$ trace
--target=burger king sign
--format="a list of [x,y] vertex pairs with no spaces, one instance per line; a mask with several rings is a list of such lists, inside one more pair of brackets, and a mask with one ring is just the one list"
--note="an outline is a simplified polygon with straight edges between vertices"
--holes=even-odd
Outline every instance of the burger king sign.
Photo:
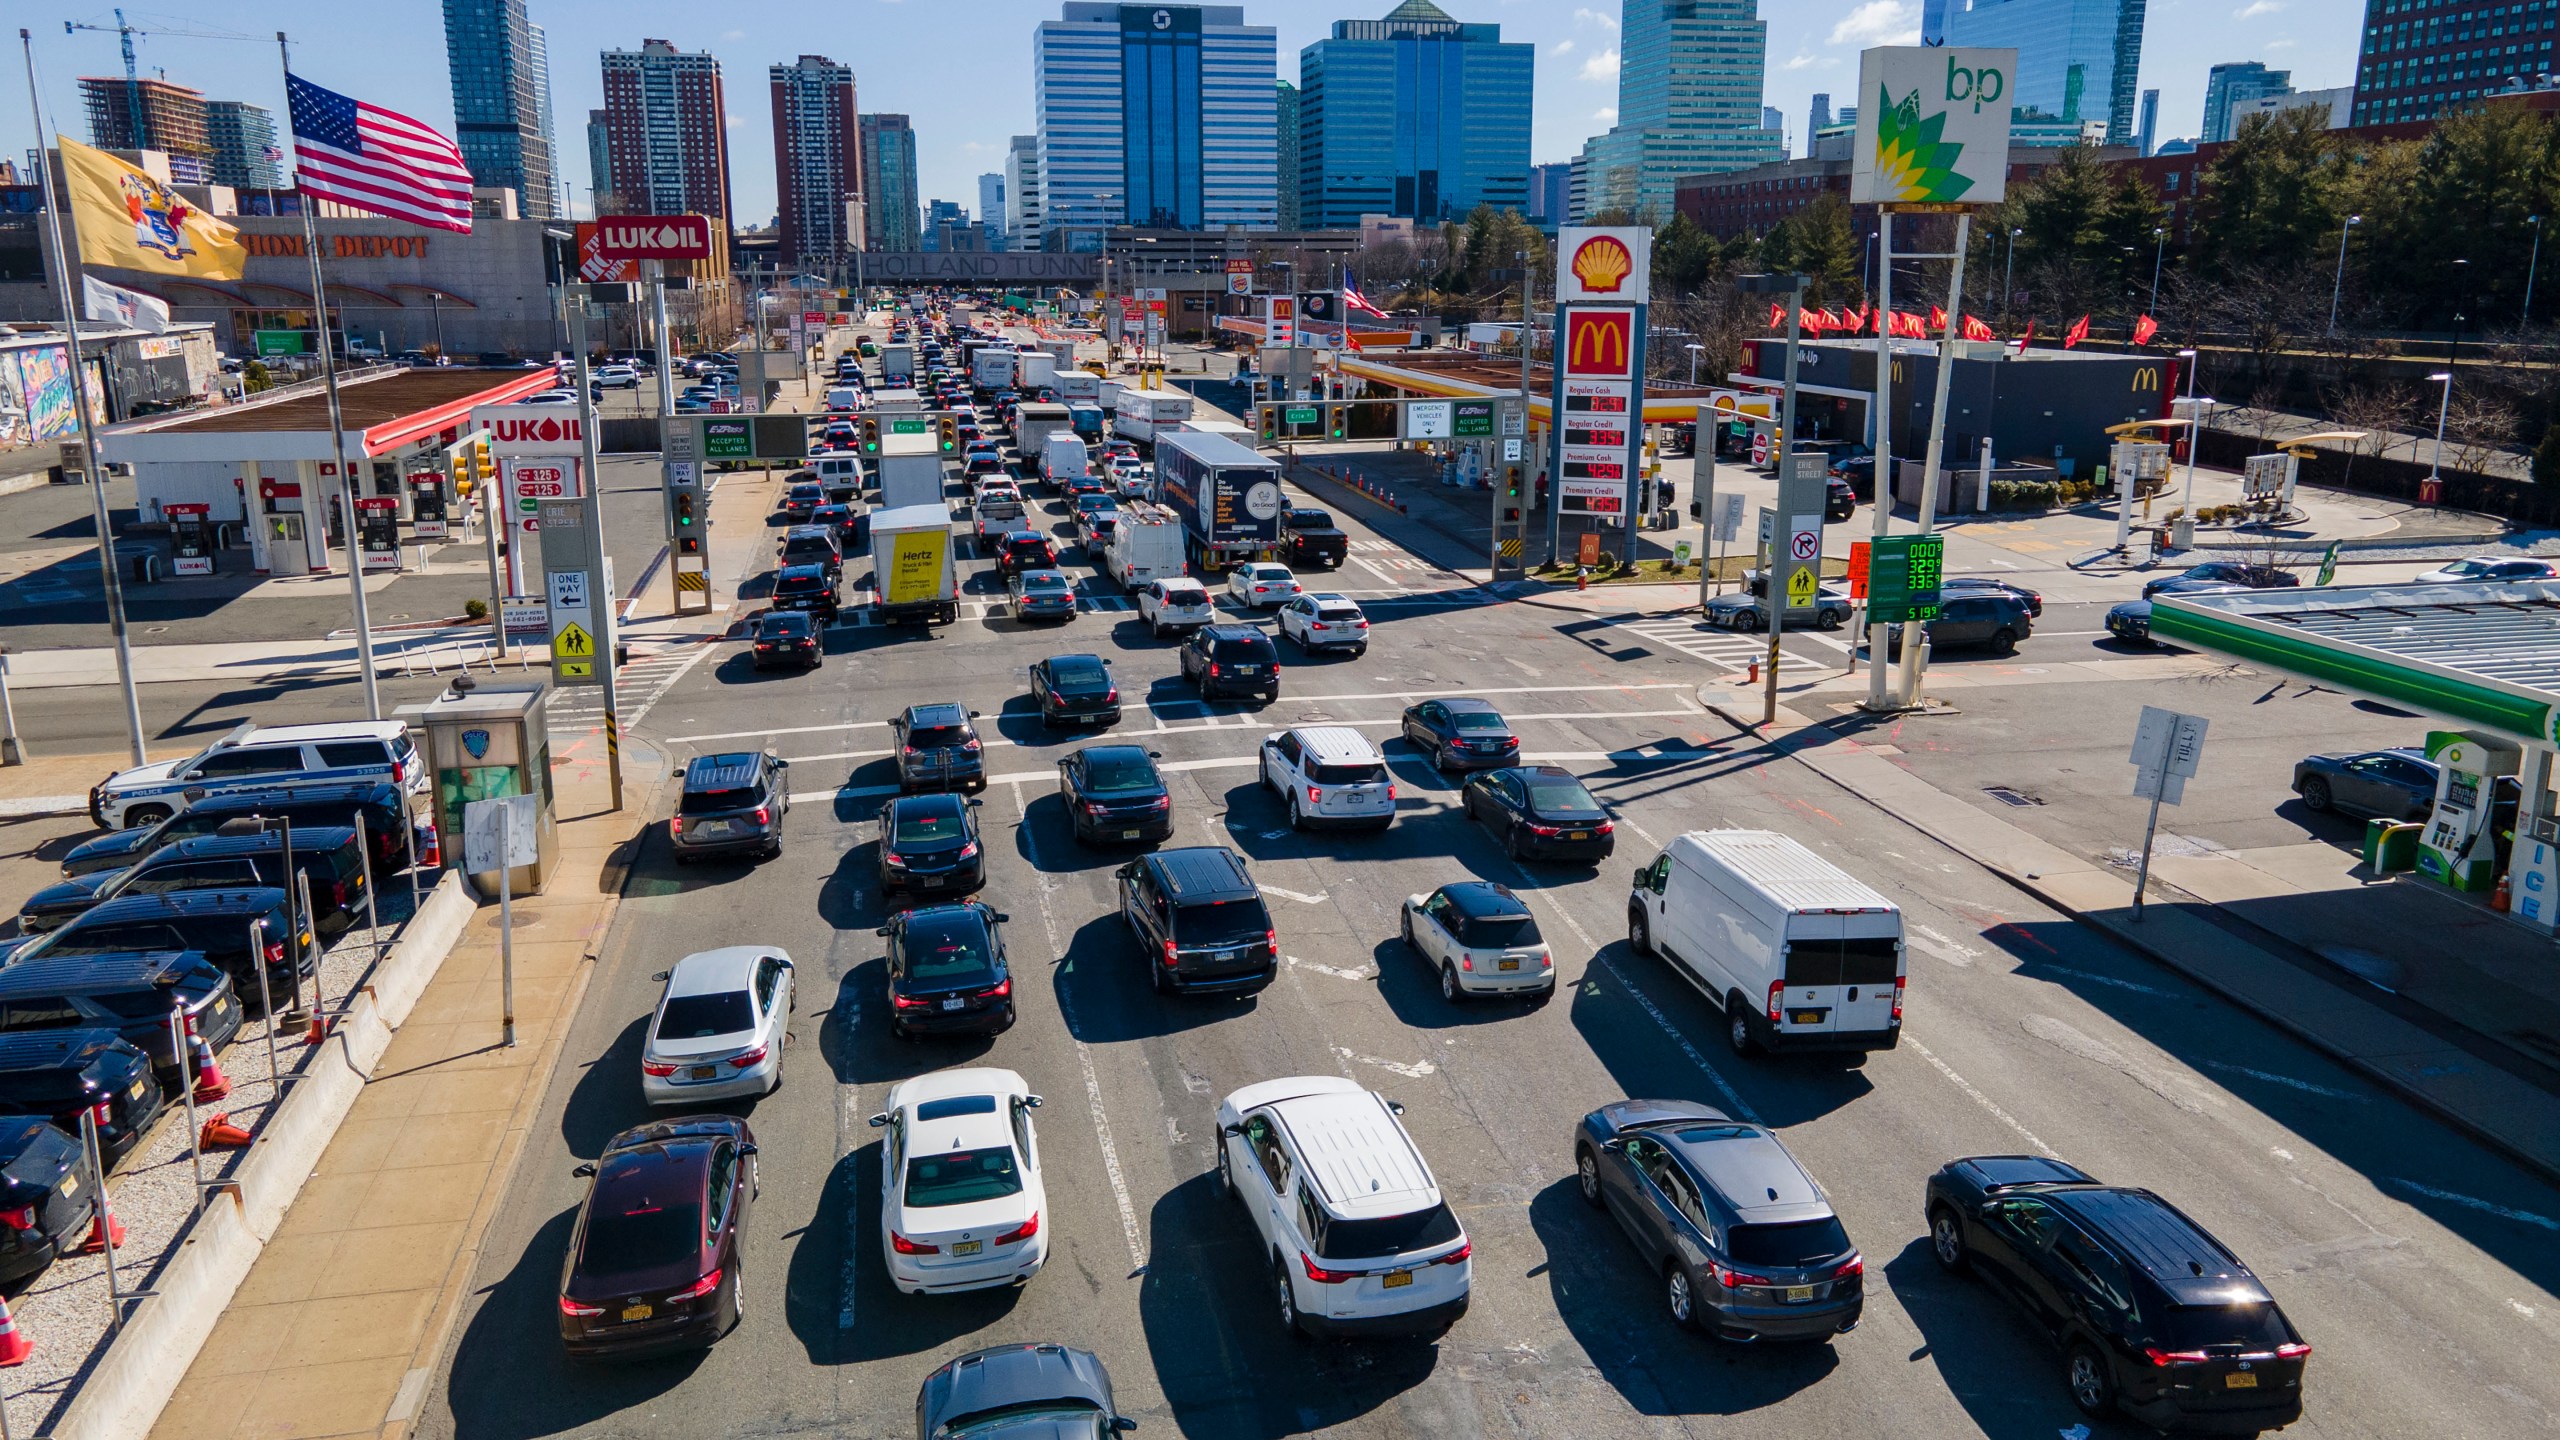
[[1562,228],[1559,233],[1557,299],[1567,303],[1602,303],[1643,304],[1648,302],[1651,229],[1646,227]]

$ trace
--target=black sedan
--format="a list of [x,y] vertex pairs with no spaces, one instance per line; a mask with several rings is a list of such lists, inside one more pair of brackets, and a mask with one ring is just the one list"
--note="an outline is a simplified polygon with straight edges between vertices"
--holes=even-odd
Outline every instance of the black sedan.
[[1079,843],[1120,842],[1160,842],[1169,838],[1173,830],[1171,793],[1156,766],[1157,753],[1134,745],[1087,746],[1059,762],[1059,791],[1070,817],[1074,837]]
[[1123,718],[1119,691],[1107,661],[1091,654],[1071,654],[1046,658],[1030,666],[1030,685],[1044,728],[1075,724],[1108,725]]
[[1109,1376],[1098,1358],[1089,1352],[1054,1343],[1007,1345],[974,1351],[949,1361],[926,1377],[917,1397],[917,1440],[939,1440],[964,1434],[972,1440],[1057,1440],[1061,1437],[1095,1437],[1137,1429],[1136,1422],[1118,1415]]
[[823,664],[823,650],[811,615],[800,611],[773,610],[758,615],[751,638],[752,668],[759,670],[781,666],[794,666],[813,669]]
[[1676,1324],[1731,1340],[1819,1340],[1854,1329],[1862,1317],[1864,1262],[1819,1188],[1772,1132],[1692,1101],[1630,1099],[1590,1112],[1574,1130],[1576,1189],[1585,1203],[1609,1213],[1637,1248],[1643,1269],[1661,1285],[1665,1307]]
[[791,485],[786,492],[782,507],[782,513],[795,522],[805,521],[818,505],[824,503],[824,494],[822,485],[811,481]]
[[2309,810],[2326,813],[2333,810],[2397,820],[2424,821],[2433,809],[2438,783],[2438,763],[2418,749],[2390,749],[2361,752],[2316,754],[2297,761],[2290,786]]
[[2301,584],[2300,576],[2279,567],[2249,564],[2237,561],[2207,561],[2176,574],[2153,579],[2143,586],[2142,598],[2149,599],[2161,593],[2189,593],[2201,590],[2232,588],[2253,589],[2295,587]]
[[1442,774],[1471,769],[1506,767],[1515,764],[1521,743],[1509,724],[1491,704],[1478,698],[1429,699],[1404,709],[1401,722],[1404,738],[1430,756],[1434,765]]
[[573,1173],[592,1181],[569,1241],[558,1292],[558,1323],[563,1345],[572,1357],[616,1357],[707,1346],[726,1334],[743,1316],[741,1240],[756,1193],[756,1144],[747,1122],[734,1116],[705,1115],[635,1127],[612,1138],[597,1162],[577,1166]]
[[2151,632],[2152,603],[2148,600],[2136,599],[2118,603],[2109,609],[2102,624],[2112,637],[2131,645],[2149,645],[2153,643]]
[[1597,862],[1614,853],[1614,825],[1609,813],[1575,776],[1560,767],[1544,765],[1512,768],[1479,774],[1468,781],[1461,794],[1463,812],[1500,838],[1512,857]]
[[1944,1271],[1977,1273],[2026,1312],[2035,1329],[2060,1349],[2071,1400],[2091,1419],[2111,1419],[2118,1410],[2155,1429],[2250,1435],[2286,1426],[2301,1416],[2303,1374],[2311,1350],[2258,1278],[2233,1252],[2163,1198],[2147,1190],[2104,1185],[2059,1159],[2010,1155],[1957,1159],[1931,1175],[1923,1206],[1932,1254]]
[[878,882],[884,898],[898,891],[969,893],[985,883],[985,862],[975,810],[981,802],[946,793],[893,797],[879,813]]
[[981,902],[962,902],[895,913],[876,933],[885,936],[890,1024],[893,1035],[903,1040],[925,1033],[995,1034],[1010,1028],[1016,1017],[1010,973],[1000,926],[1009,918]]

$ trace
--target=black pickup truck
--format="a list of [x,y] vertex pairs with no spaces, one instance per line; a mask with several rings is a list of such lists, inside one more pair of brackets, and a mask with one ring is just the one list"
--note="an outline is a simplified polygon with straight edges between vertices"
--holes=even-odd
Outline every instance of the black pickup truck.
[[1346,562],[1349,538],[1336,526],[1329,512],[1312,508],[1294,508],[1285,512],[1282,521],[1282,556],[1294,569],[1317,565],[1329,569],[1338,569]]

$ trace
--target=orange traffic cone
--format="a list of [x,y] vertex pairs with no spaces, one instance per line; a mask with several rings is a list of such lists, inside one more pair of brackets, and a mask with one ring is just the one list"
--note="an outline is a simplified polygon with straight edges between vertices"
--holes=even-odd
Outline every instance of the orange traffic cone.
[[122,1247],[126,1241],[126,1229],[114,1216],[103,1194],[93,1208],[93,1226],[82,1245],[80,1254],[102,1254],[111,1239],[115,1246]]
[[4,1299],[0,1299],[0,1367],[15,1366],[24,1363],[32,1352],[32,1342],[20,1333]]
[[249,1132],[231,1123],[226,1112],[216,1112],[206,1119],[200,1132],[199,1143],[203,1149],[248,1147],[253,1138]]
[[205,1103],[225,1098],[230,1092],[231,1087],[208,1043],[198,1034],[191,1034],[196,1076],[193,1097],[196,1102]]
[[308,1046],[315,1046],[326,1040],[330,1027],[328,1021],[315,1003],[304,1038],[304,1043]]

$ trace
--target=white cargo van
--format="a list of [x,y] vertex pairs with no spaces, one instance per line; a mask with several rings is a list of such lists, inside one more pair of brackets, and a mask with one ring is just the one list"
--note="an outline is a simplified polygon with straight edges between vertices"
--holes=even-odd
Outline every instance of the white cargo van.
[[1725,1011],[1729,1044],[1746,1057],[1765,1050],[1894,1048],[1901,1032],[1904,986],[1903,916],[1892,902],[1788,836],[1766,831],[1695,831],[1676,837],[1658,858],[1636,874],[1628,911],[1630,947],[1639,954],[1658,954]]
[[1120,508],[1118,521],[1105,553],[1105,569],[1116,582],[1132,593],[1140,592],[1157,580],[1182,576],[1185,564],[1184,533],[1179,517],[1163,506],[1133,500]]
[[1039,458],[1040,477],[1048,483],[1061,489],[1070,481],[1085,478],[1089,472],[1090,460],[1087,448],[1083,441],[1070,432],[1053,432],[1047,437]]

